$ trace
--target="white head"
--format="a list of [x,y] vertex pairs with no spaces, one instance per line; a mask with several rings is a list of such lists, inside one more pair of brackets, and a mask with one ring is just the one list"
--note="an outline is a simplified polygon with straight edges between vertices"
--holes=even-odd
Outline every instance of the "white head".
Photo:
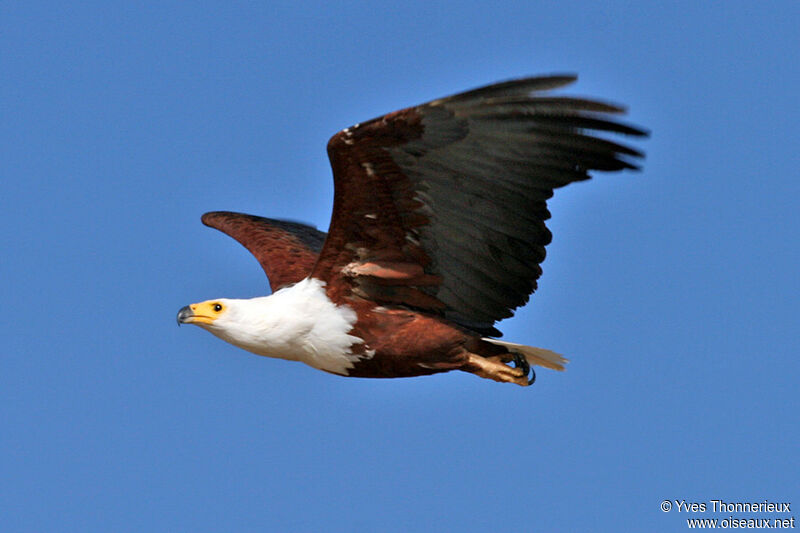
[[253,321],[248,311],[251,306],[247,305],[248,300],[235,300],[228,298],[219,298],[189,305],[178,311],[178,324],[193,324],[200,327],[222,339],[243,348],[239,340],[244,341],[249,336],[248,332],[253,330]]
[[177,319],[179,324],[195,324],[224,340],[248,351],[265,356],[302,361],[313,367],[336,373],[344,374],[360,356],[353,354],[351,347],[364,341],[358,337],[350,334],[357,319],[356,313],[346,305],[337,306],[326,295],[324,282],[308,277],[294,285],[284,288],[269,296],[247,299],[215,299],[183,307],[178,313]]
[[194,324],[210,332],[216,336],[230,343],[249,351],[262,355],[281,356],[270,353],[269,333],[273,330],[271,316],[270,307],[266,301],[269,297],[262,297],[250,299],[231,299],[223,298],[205,301],[183,307],[178,313],[177,319],[179,324]]

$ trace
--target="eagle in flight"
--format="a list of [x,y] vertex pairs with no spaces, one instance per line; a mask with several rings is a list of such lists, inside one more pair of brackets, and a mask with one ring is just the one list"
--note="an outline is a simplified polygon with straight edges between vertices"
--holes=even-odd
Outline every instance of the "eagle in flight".
[[490,85],[384,115],[342,130],[330,139],[327,149],[335,180],[333,210],[328,235],[304,224],[229,212],[206,212],[201,222],[233,237],[257,258],[268,278],[273,294],[249,299],[213,299],[181,308],[177,322],[194,324],[243,349],[264,356],[300,361],[320,370],[344,376],[382,378],[409,377],[459,370],[494,380],[528,386],[535,379],[532,364],[562,371],[567,359],[548,350],[497,340],[501,334],[493,325],[526,303],[536,287],[551,234],[544,222],[551,216],[546,205],[555,188],[590,178],[589,172],[635,169],[642,152],[609,139],[612,135],[644,136],[645,130],[612,119],[624,108],[595,100],[555,95],[550,92],[576,80],[574,75],[558,75],[518,79]]

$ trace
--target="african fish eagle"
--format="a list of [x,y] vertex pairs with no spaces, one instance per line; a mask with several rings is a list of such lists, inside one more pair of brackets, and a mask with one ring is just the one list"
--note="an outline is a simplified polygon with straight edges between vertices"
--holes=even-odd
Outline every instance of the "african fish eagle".
[[556,188],[589,178],[589,171],[635,169],[642,152],[606,138],[613,134],[644,136],[645,130],[613,120],[610,115],[624,112],[621,107],[590,99],[553,95],[549,92],[573,82],[576,76],[556,75],[505,81],[398,111],[343,129],[331,138],[327,147],[336,190],[328,235],[303,224],[230,212],[206,212],[201,222],[233,237],[256,257],[268,277],[273,294],[250,299],[213,299],[181,308],[177,322],[198,325],[231,344],[260,355],[303,362],[315,368],[338,375],[377,378],[408,377],[460,370],[500,382],[529,386],[535,376],[531,364],[563,371],[566,359],[551,351],[498,340],[494,322],[511,316],[534,292],[551,235],[544,222],[550,217],[546,204]]

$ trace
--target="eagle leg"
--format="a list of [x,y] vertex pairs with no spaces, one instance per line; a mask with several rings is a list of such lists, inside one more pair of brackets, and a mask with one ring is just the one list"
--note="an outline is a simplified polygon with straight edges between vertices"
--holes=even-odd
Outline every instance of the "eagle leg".
[[512,367],[503,363],[500,356],[484,357],[467,351],[467,361],[461,368],[461,370],[472,373],[480,377],[494,380],[500,382],[514,383],[521,386],[527,386],[533,381],[529,381],[527,375],[521,367]]

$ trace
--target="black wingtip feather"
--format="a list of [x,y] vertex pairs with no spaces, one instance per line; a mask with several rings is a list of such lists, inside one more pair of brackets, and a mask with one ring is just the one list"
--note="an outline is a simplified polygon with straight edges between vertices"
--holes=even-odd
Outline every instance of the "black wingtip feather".
[[577,75],[571,74],[555,74],[553,75],[519,78],[483,86],[454,95],[438,99],[428,104],[435,106],[445,104],[451,105],[456,104],[463,104],[490,98],[517,97],[524,96],[536,91],[546,91],[556,89],[570,84],[577,80]]

